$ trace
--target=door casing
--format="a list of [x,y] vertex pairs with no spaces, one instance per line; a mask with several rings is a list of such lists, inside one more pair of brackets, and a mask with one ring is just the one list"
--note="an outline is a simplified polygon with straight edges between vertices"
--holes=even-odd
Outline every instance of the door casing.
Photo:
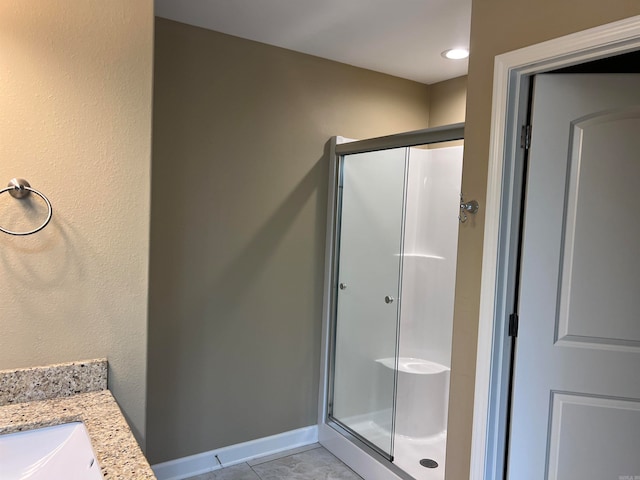
[[521,127],[526,124],[531,77],[535,74],[613,56],[640,49],[640,15],[500,55],[495,58],[489,164],[484,235],[475,391],[470,476],[470,480],[491,480],[503,477],[507,424],[507,405],[509,390],[511,351],[511,341],[507,334],[508,320],[514,301],[521,199],[524,149],[520,148]]

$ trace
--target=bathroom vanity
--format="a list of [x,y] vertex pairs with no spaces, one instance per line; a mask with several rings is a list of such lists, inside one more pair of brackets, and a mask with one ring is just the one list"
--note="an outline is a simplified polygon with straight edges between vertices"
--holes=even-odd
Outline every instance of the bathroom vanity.
[[103,359],[84,362],[78,362],[26,369],[0,371],[0,435],[81,421],[86,428],[103,477],[114,480],[147,480],[156,478],[126,422],[115,400],[107,388],[107,361]]

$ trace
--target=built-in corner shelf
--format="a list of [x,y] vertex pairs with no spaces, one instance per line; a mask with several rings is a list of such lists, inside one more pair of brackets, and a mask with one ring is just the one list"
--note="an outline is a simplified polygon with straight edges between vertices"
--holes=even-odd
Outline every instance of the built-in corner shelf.
[[[404,253],[402,256],[406,258],[419,258],[430,259],[445,260],[446,258],[441,256],[428,254],[412,253]],[[395,256],[400,256],[400,254],[395,254]]]

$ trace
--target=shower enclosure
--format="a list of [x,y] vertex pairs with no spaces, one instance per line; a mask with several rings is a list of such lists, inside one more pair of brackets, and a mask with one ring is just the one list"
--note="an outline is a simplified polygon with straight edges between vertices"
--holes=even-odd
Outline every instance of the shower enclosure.
[[412,478],[420,480],[444,479],[444,469],[458,225],[463,147],[443,143],[463,139],[463,123],[449,126],[360,141],[350,141],[337,137],[332,143],[332,172],[334,176],[329,201],[329,226],[326,269],[324,345],[319,424],[320,442],[365,478],[385,479]]

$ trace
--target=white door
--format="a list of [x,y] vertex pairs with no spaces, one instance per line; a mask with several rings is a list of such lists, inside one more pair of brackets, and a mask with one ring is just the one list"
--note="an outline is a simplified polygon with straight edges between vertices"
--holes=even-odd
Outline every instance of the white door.
[[639,480],[640,472],[640,75],[586,74],[558,75],[548,74],[535,77],[532,111],[532,130],[525,211],[519,309],[520,320],[515,357],[512,412],[507,476],[512,480]]

